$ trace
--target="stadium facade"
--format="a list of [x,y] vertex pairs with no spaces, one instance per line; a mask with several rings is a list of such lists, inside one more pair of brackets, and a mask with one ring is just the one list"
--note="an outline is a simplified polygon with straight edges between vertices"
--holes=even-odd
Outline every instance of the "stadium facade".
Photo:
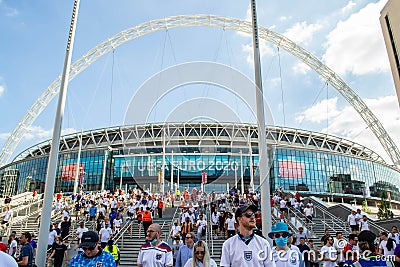
[[[104,189],[111,190],[119,186],[149,188],[161,192],[160,187],[164,178],[164,190],[171,190],[171,178],[175,189],[178,182],[181,188],[200,188],[202,180],[206,179],[205,191],[223,191],[236,184],[240,190],[243,178],[244,188],[251,190],[259,186],[258,151],[258,131],[256,125],[239,123],[199,123],[168,123],[137,125],[99,129],[63,136],[60,142],[60,152],[56,180],[56,191],[72,192],[76,176],[84,191],[94,191]],[[267,130],[268,157],[270,165],[271,189],[282,188],[289,191],[338,196],[379,197],[382,191],[389,192],[392,200],[400,201],[400,170],[386,163],[378,154],[367,148],[351,141],[335,136],[298,129],[269,126]],[[46,173],[51,142],[49,140],[26,149],[11,162],[0,169],[0,191],[2,195],[15,194],[35,189],[39,192],[44,192]],[[77,154],[81,150],[79,161]]]

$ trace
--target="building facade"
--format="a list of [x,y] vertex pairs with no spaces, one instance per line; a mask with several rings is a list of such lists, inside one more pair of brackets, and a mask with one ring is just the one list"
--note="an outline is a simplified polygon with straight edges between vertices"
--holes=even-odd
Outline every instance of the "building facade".
[[390,63],[393,78],[398,98],[400,103],[400,47],[400,0],[389,0],[382,10],[381,12],[380,21],[384,39]]
[[[221,192],[235,186],[241,190],[258,190],[259,184],[258,131],[255,124],[221,123],[164,123],[115,127],[107,128],[68,135],[61,138],[55,191],[72,192],[77,179],[80,188],[86,191],[112,190],[121,186],[125,188],[131,187],[150,188],[154,192],[173,190],[188,188],[200,188],[204,183],[204,189],[209,192],[213,190]],[[365,147],[339,137],[297,129],[274,127],[267,127],[267,139],[271,189],[282,188],[287,191],[301,191],[309,193],[356,196],[380,196],[382,191],[390,192],[392,200],[400,200],[400,171],[387,163],[377,154]],[[14,194],[35,189],[40,192],[44,191],[50,144],[50,140],[29,148],[21,153],[10,163],[0,169],[0,191],[2,195]]]

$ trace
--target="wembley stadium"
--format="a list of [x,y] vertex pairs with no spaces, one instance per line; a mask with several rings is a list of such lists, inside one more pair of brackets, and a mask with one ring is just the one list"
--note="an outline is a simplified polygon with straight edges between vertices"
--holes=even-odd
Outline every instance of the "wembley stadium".
[[[202,188],[208,192],[215,191],[220,192],[234,186],[243,190],[257,190],[260,182],[258,164],[258,132],[256,124],[232,123],[165,123],[124,126],[92,130],[63,136],[60,142],[60,150],[55,191],[72,192],[76,178],[84,191],[112,190],[119,187],[132,188],[137,186],[163,192],[177,188],[178,184],[181,190],[185,188]],[[382,192],[390,192],[390,199],[399,201],[400,175],[399,170],[385,162],[378,154],[366,147],[340,137],[304,130],[273,126],[269,126],[266,133],[270,168],[270,190],[281,188],[286,191],[299,191],[304,194],[325,195],[354,198],[379,197]],[[13,161],[0,169],[1,187],[1,195],[13,195],[29,190],[44,191],[48,158],[50,151],[51,139],[28,148],[15,157]]]

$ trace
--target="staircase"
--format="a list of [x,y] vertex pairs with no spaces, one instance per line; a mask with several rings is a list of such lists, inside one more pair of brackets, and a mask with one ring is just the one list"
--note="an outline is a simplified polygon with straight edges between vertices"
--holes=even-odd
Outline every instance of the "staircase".
[[[121,238],[118,239],[117,243],[120,253],[120,266],[137,266],[137,260],[140,248],[145,242],[145,237],[142,226],[139,230],[138,223],[134,219],[130,228],[128,228]],[[162,241],[166,242],[169,235],[170,227],[172,223],[174,213],[176,208],[166,208],[163,215],[163,219],[157,218],[153,218],[153,223],[158,223],[162,228]]]

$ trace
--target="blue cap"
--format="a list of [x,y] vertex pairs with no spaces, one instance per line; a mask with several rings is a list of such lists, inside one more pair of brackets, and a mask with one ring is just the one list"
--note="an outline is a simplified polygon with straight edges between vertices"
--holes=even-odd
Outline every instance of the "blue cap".
[[290,237],[292,234],[289,230],[287,224],[282,222],[277,222],[276,224],[272,226],[272,229],[270,233],[268,233],[268,236],[271,238],[273,238],[273,234],[276,233],[285,232],[289,234]]

